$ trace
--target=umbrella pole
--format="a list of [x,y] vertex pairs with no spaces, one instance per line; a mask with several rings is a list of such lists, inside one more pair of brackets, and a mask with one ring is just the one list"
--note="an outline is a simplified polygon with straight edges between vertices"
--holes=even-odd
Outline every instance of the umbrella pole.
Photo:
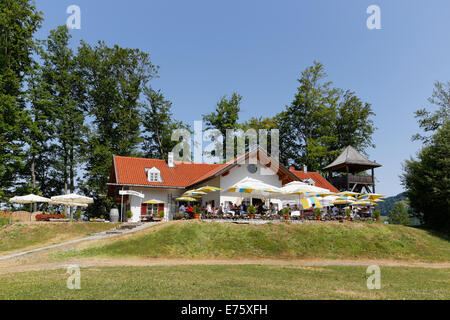
[[30,222],[32,222],[32,208],[33,204],[31,202],[30,204]]

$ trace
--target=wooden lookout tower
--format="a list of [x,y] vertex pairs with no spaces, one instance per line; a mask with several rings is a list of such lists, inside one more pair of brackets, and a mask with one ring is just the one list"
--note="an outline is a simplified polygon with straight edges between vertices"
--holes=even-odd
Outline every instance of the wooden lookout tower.
[[[375,185],[374,168],[381,167],[381,165],[375,162],[369,160],[358,152],[355,148],[349,146],[337,157],[338,158],[322,170],[328,171],[328,181],[341,191],[349,191],[360,192],[364,189],[369,193],[375,193]],[[370,169],[371,171],[371,175],[360,174]],[[333,173],[339,174],[333,177]]]

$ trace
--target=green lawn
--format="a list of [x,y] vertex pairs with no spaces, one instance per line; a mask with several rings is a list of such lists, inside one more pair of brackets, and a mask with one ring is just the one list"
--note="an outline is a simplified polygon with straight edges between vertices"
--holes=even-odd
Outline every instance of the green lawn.
[[101,232],[112,228],[116,226],[115,224],[97,223],[57,223],[44,222],[40,223],[16,223],[4,229],[0,230],[0,253],[22,249],[42,246],[61,242],[90,235],[88,234]]
[[81,290],[69,290],[66,286],[68,275],[65,270],[31,272],[0,275],[0,299],[450,299],[450,269],[437,269],[381,267],[381,290],[367,290],[367,283],[366,267],[310,267],[247,265],[221,265],[209,266],[140,267],[89,268],[81,269]]
[[284,223],[260,225],[243,225],[203,222],[174,222],[153,230],[149,228],[145,234],[137,235],[127,239],[117,240],[105,245],[99,245],[79,251],[69,251],[57,254],[60,257],[91,256],[102,256],[188,258],[258,258],[291,259],[321,258],[330,259],[388,259],[445,262],[450,261],[450,240],[421,229],[395,225],[350,223],[343,224],[335,223],[308,223],[301,225]]
[[8,224],[9,223],[9,219],[3,218],[0,217],[0,227],[1,227]]

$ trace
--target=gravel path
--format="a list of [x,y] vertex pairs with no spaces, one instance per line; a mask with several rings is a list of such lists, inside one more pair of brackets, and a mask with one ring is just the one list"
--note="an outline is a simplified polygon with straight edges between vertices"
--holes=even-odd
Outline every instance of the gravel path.
[[119,233],[121,234],[108,234],[111,230],[106,231],[86,237],[72,240],[52,245],[50,245],[34,249],[24,251],[4,256],[0,256],[0,261],[16,258],[26,255],[50,249],[61,247],[68,245],[74,244],[85,241],[95,240],[113,237],[126,234],[133,233],[157,224],[156,222],[149,222],[151,223],[146,223],[136,227],[134,229],[124,230]]

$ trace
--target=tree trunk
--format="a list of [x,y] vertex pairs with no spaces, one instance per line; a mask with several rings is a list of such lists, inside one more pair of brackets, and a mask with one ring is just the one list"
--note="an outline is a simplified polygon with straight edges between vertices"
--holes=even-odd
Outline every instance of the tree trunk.
[[[31,177],[32,179],[33,193],[36,187],[36,182],[35,165],[35,155],[32,156],[31,169]],[[34,203],[33,206],[33,210],[31,211],[36,212],[37,210],[37,203]]]
[[[71,147],[70,154],[70,193],[74,193],[74,152],[73,147]],[[70,210],[71,221],[73,218],[73,209],[74,209],[71,205]]]

